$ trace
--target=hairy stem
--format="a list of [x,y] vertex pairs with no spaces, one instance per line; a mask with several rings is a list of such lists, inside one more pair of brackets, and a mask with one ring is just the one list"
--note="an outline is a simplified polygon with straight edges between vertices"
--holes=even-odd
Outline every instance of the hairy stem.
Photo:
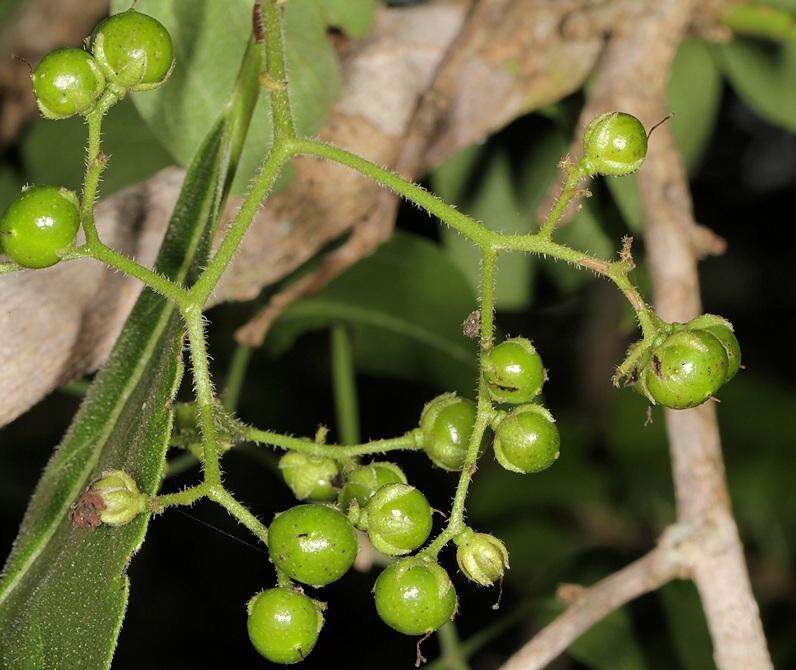
[[548,214],[544,222],[539,231],[539,235],[549,239],[572,199],[577,195],[579,183],[584,176],[579,165],[574,165],[565,160],[563,163],[563,168],[566,172],[566,178],[562,190]]
[[221,505],[234,517],[250,530],[261,542],[267,546],[267,542],[268,532],[266,526],[259,521],[246,507],[239,502],[227,491],[222,487],[210,487],[207,494],[209,498]]

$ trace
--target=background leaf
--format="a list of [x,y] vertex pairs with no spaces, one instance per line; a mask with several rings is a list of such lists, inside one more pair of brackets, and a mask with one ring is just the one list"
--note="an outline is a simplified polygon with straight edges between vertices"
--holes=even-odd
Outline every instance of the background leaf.
[[374,18],[375,4],[374,0],[323,0],[322,7],[328,24],[339,28],[351,37],[356,38],[361,38],[367,33],[371,26]]

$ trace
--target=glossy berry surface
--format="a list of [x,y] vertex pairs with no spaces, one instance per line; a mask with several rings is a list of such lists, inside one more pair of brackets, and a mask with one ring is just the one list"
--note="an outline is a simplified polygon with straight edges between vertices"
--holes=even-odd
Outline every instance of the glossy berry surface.
[[648,140],[645,128],[635,116],[621,112],[608,112],[592,120],[585,132],[583,140],[584,161],[587,172],[591,174],[599,174],[613,176],[622,176],[630,174],[638,170],[646,157]]
[[11,260],[27,268],[43,268],[56,264],[60,259],[59,253],[69,248],[74,242],[79,226],[79,216],[77,200],[72,192],[61,188],[49,186],[36,186],[27,189],[8,207],[0,220],[0,246]]
[[504,543],[492,535],[481,533],[475,533],[471,530],[467,530],[455,539],[457,546],[456,558],[459,568],[468,579],[484,586],[491,586],[503,577],[509,566],[509,559],[508,552]]
[[250,640],[257,651],[269,661],[282,664],[293,664],[304,660],[314,647],[323,624],[323,617],[318,604],[304,594],[289,588],[274,588],[259,593],[249,601],[247,608],[248,612],[247,627]]
[[387,462],[375,462],[360,467],[351,472],[346,483],[341,490],[338,501],[341,509],[346,513],[352,502],[356,501],[360,508],[364,507],[375,493],[385,485],[400,483],[406,483],[407,479],[403,472],[397,465]]
[[44,116],[51,119],[61,119],[90,111],[103,91],[105,84],[104,75],[93,57],[82,49],[74,48],[63,48],[51,52],[42,59],[32,74],[33,87],[39,108]]
[[170,74],[174,61],[173,45],[171,37],[165,27],[158,21],[152,17],[134,10],[128,10],[105,19],[96,28],[92,36],[92,50],[97,61],[110,81],[123,89],[148,90],[160,85]]
[[296,581],[313,586],[322,586],[333,582],[342,577],[351,567],[356,557],[358,547],[356,533],[348,519],[337,510],[318,504],[304,504],[292,508],[277,516],[272,523],[268,533],[268,545],[271,559],[276,566]]
[[432,526],[432,510],[425,496],[417,489],[406,484],[392,484],[382,488],[372,497],[367,506],[367,525],[369,537],[373,545],[377,550],[389,555],[400,555],[408,553],[421,546],[429,536]]
[[704,330],[682,330],[673,333],[659,346],[653,351],[649,361],[642,372],[641,383],[647,397],[655,403],[672,409],[683,409],[697,406],[713,395],[723,384],[726,378],[728,369],[728,359],[724,347],[718,339]]
[[288,452],[279,460],[279,468],[285,482],[293,492],[297,499],[302,500],[306,499],[320,501],[334,500],[339,493],[333,482],[338,475],[338,468],[336,463],[332,458],[316,457],[296,452]]
[[420,420],[420,427],[423,449],[435,465],[449,471],[461,470],[463,465],[472,432],[476,414],[475,404],[468,399],[459,397],[454,393],[448,393],[436,397],[425,405]]
[[520,473],[534,473],[539,472],[551,466],[559,456],[560,444],[560,437],[552,415],[545,409],[537,405],[524,405],[515,409],[502,419],[495,430],[494,447],[495,456],[501,465],[508,470]]
[[484,376],[490,396],[495,402],[517,404],[528,402],[540,393],[546,378],[546,374],[540,356],[529,340],[522,338],[514,338],[505,341],[485,353],[482,360]]
[[402,633],[410,635],[422,635],[435,631],[454,616],[456,608],[456,593],[448,575],[438,563],[418,558],[408,558],[389,565],[378,578],[374,587],[375,604],[378,614],[387,625]]
[[718,316],[707,314],[694,319],[687,324],[688,330],[703,330],[717,338],[724,348],[728,361],[728,367],[725,379],[725,383],[733,379],[741,367],[741,350],[740,345],[734,333],[734,328],[728,320]]

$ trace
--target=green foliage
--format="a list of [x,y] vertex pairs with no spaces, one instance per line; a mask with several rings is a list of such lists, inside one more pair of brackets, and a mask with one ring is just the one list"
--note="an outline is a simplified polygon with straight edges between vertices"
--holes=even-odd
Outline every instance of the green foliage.
[[370,28],[374,18],[375,4],[374,0],[323,0],[321,4],[328,24],[339,28],[352,38],[361,38],[365,36]]

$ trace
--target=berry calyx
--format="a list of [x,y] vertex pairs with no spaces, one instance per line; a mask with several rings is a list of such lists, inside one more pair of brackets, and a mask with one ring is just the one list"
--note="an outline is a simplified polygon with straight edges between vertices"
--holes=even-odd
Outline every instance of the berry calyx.
[[79,226],[78,202],[75,194],[66,189],[50,186],[36,186],[25,189],[16,200],[9,205],[0,221],[0,246],[11,260],[26,268],[44,268],[58,263],[61,259],[61,253],[65,252],[74,242]]
[[469,529],[453,539],[457,545],[456,559],[460,569],[465,576],[475,582],[484,586],[491,586],[497,581],[503,578],[505,570],[509,569],[509,559],[508,552],[504,543],[492,535],[481,533],[476,533]]
[[377,550],[389,555],[401,555],[406,554],[421,546],[429,536],[432,526],[432,510],[425,496],[417,488],[401,483],[384,486],[371,498],[366,508],[364,518],[370,540]]
[[531,404],[518,407],[500,419],[496,427],[493,446],[495,455],[499,463],[508,470],[520,473],[537,473],[551,466],[559,456],[560,444],[560,436],[553,417],[548,410],[538,405]]
[[502,403],[521,404],[529,401],[539,394],[546,379],[546,374],[540,356],[527,338],[512,338],[505,341],[486,352],[481,359],[484,377],[490,397],[496,402]]
[[256,650],[269,661],[282,664],[293,664],[304,660],[314,647],[324,622],[321,605],[299,591],[290,588],[281,587],[270,589],[257,594],[247,604],[248,619],[247,626],[249,637]]
[[407,479],[403,472],[397,465],[387,462],[375,462],[357,468],[348,475],[347,481],[340,492],[338,503],[342,511],[346,514],[354,500],[360,508],[364,508],[372,496],[381,488],[389,484],[406,483]]
[[352,566],[357,554],[357,542],[356,531],[345,516],[333,508],[318,504],[302,504],[276,516],[269,529],[268,536],[268,546],[271,558],[276,566],[294,580],[313,586],[324,586],[342,577]]
[[654,404],[659,404],[672,409],[683,409],[697,406],[712,396],[724,384],[728,371],[728,359],[724,346],[715,336],[703,330],[677,330],[667,337],[663,343],[653,349],[648,361],[642,371],[638,383],[643,394]]
[[78,114],[84,114],[91,111],[105,87],[105,78],[99,66],[93,57],[82,49],[74,48],[62,48],[50,52],[39,62],[32,75],[33,87],[39,109],[47,119],[63,119]]
[[288,452],[279,460],[279,468],[285,482],[293,492],[297,499],[302,500],[330,501],[337,497],[338,491],[333,482],[339,473],[338,467],[335,461],[329,458],[312,456],[295,452]]
[[419,422],[423,449],[434,464],[448,471],[459,471],[463,466],[476,416],[475,404],[468,399],[459,397],[454,393],[447,393],[436,397],[425,405]]
[[644,126],[635,116],[621,112],[608,112],[597,117],[590,122],[584,134],[583,143],[584,158],[581,164],[585,172],[590,175],[598,174],[612,176],[624,176],[639,170],[646,156],[648,139]]
[[90,486],[90,492],[97,495],[101,499],[102,503],[98,505],[100,521],[105,524],[112,526],[120,526],[128,524],[137,516],[146,510],[147,502],[147,496],[140,491],[134,479],[123,470],[105,471],[99,479]]
[[422,635],[435,631],[454,616],[457,601],[455,590],[447,573],[437,562],[422,558],[413,557],[398,561],[388,566],[379,576],[374,587],[374,595],[377,612],[384,622],[395,630],[408,635]]
[[173,43],[170,35],[164,26],[154,18],[132,9],[109,17],[95,27],[91,42],[93,54],[109,81],[121,89],[137,91],[150,90],[159,86],[167,79],[173,69],[174,61]]
[[728,367],[724,382],[729,382],[739,371],[741,364],[741,350],[740,345],[734,333],[734,328],[730,321],[719,316],[708,314],[704,314],[690,321],[686,326],[689,330],[702,330],[709,333],[718,339],[724,348],[728,361]]

